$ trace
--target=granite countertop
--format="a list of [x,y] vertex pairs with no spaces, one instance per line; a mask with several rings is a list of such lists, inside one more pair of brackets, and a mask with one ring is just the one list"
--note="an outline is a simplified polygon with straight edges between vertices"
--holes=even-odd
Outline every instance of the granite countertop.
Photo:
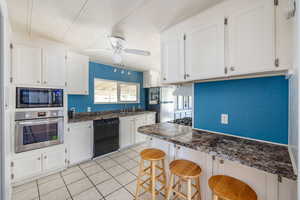
[[122,117],[126,117],[140,115],[150,113],[156,113],[153,111],[142,111],[128,112],[124,113],[120,111],[104,111],[102,112],[91,112],[77,113],[75,116],[75,118],[69,119],[68,118],[68,123],[74,123],[78,122],[89,121],[105,119],[117,118]]
[[186,147],[213,155],[219,158],[232,161],[270,173],[275,174],[290,179],[296,180],[297,178],[293,171],[293,169],[288,150],[286,146],[279,145],[262,142],[224,135],[202,131],[194,130],[190,127],[169,123],[162,123],[151,125],[139,127],[138,132],[165,140],[175,144],[181,145]]

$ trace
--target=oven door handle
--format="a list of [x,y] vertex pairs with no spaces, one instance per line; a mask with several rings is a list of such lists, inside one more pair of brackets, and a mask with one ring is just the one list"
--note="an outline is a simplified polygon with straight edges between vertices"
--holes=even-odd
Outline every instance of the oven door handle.
[[55,119],[39,120],[22,121],[17,122],[18,125],[38,125],[43,124],[56,123],[64,119],[62,118],[57,118]]

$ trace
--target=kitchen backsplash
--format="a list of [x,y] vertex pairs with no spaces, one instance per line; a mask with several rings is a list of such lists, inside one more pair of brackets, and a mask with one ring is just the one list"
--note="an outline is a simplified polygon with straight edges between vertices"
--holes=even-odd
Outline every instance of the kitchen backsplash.
[[73,106],[76,110],[76,112],[87,112],[89,106],[92,112],[98,111],[117,110],[122,110],[125,106],[124,104],[94,104],[94,78],[98,78],[110,80],[114,80],[128,82],[140,83],[140,104],[126,104],[126,109],[127,108],[132,108],[132,107],[144,109],[145,107],[145,92],[143,86],[143,73],[135,71],[122,69],[107,65],[90,62],[89,65],[89,95],[68,95],[68,109],[71,109]]
[[[229,134],[255,139],[278,143],[287,144],[288,140],[288,80],[286,80],[284,76],[273,76],[275,77],[256,78],[250,79],[234,80],[220,81],[216,82],[198,83],[194,85],[195,104],[194,125],[195,128],[202,129]],[[228,114],[228,124],[221,124],[221,114]]]

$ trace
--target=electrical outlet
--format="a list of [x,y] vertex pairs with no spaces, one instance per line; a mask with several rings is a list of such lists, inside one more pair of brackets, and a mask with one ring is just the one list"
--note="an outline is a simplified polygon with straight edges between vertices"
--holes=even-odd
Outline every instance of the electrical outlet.
[[91,112],[91,107],[87,107],[87,112]]
[[221,124],[228,124],[228,114],[221,114]]

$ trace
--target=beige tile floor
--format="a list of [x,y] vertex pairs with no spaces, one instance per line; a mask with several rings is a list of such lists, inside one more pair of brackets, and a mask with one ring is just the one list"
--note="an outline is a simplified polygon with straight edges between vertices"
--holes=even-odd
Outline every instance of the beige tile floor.
[[[138,168],[139,152],[148,146],[143,144],[125,150],[119,151],[103,157],[74,166],[63,171],[37,180],[23,185],[19,186],[13,188],[13,200],[132,200],[134,197],[136,186],[136,180],[138,173]],[[150,195],[144,194],[141,199],[151,199]],[[161,196],[157,199],[163,199]]]

